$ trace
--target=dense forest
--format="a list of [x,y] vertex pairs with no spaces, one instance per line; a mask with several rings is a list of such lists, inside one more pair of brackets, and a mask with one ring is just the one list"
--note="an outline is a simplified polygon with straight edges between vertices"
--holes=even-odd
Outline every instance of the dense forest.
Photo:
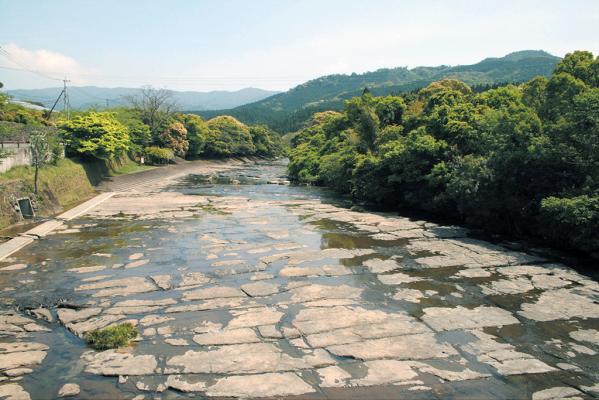
[[416,92],[395,96],[375,96],[367,90],[360,96],[346,101],[343,110],[317,113],[292,140],[289,170],[291,179],[296,182],[330,186],[359,200],[385,207],[420,210],[461,221],[491,231],[538,237],[557,245],[580,250],[599,256],[599,61],[591,52],[575,51],[559,62],[550,78],[540,76],[518,85],[506,85],[476,93],[462,81],[451,79],[437,81]]
[[505,82],[525,82],[536,76],[549,76],[560,59],[543,51],[532,51],[528,50],[512,53],[500,58],[488,58],[474,65],[406,68],[405,67],[380,69],[376,71],[359,74],[344,75],[340,74],[324,76],[307,82],[291,89],[287,92],[275,95],[260,101],[228,110],[198,112],[202,116],[209,118],[219,115],[230,115],[247,124],[266,124],[276,131],[285,133],[297,130],[316,112],[330,110],[342,110],[345,101],[360,94],[364,87],[368,87],[373,95],[378,96],[408,92],[425,87],[432,82],[445,78],[459,79],[470,85],[487,85]]

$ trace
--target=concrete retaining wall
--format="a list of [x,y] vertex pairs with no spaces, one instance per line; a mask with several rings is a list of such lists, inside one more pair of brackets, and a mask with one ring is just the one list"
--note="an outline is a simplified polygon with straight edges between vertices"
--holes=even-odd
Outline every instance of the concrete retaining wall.
[[29,145],[21,143],[20,147],[3,145],[5,146],[2,148],[10,153],[5,159],[0,160],[0,173],[5,172],[14,167],[24,165],[31,165],[31,153]]

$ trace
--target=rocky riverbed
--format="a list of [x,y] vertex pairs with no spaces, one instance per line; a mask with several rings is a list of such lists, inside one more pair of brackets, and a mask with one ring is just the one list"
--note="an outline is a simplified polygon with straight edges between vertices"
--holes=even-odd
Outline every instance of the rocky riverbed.
[[[599,283],[554,260],[472,238],[464,228],[407,219],[391,214],[350,211],[327,191],[286,185],[283,164],[266,163],[218,173],[151,182],[141,188],[123,191],[46,238],[31,245],[0,264],[0,398],[23,399],[65,396],[124,399],[197,397],[202,398],[254,397],[345,398],[531,398],[535,399],[588,398],[599,395]],[[123,322],[135,324],[139,334],[130,347],[100,352],[89,350],[81,338],[85,332]]]

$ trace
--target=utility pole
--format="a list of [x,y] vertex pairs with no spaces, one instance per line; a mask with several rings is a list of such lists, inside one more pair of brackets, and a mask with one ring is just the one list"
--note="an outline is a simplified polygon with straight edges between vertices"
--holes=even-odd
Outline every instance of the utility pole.
[[70,107],[67,89],[67,82],[70,82],[70,80],[67,80],[66,77],[63,80],[63,110],[65,111],[67,120],[70,120],[70,110],[69,105]]
[[107,98],[105,100],[107,110],[109,107],[109,99]]

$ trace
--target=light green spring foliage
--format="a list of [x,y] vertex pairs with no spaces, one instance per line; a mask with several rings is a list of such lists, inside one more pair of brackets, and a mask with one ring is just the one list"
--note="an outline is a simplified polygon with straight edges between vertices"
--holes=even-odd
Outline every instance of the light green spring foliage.
[[131,142],[129,132],[126,126],[119,122],[116,118],[115,114],[108,112],[90,112],[85,114],[76,116],[70,120],[63,120],[58,124],[63,132],[65,142],[67,146],[67,150],[71,152],[106,160],[111,159],[127,151]]
[[416,93],[399,96],[374,97],[367,93],[348,101],[342,113],[318,113],[292,140],[289,169],[293,181],[331,186],[356,198],[388,207],[420,209],[497,231],[536,236],[599,255],[598,204],[599,196],[599,59],[587,52],[574,52],[563,58],[550,78],[536,78],[517,86],[510,84],[475,94],[464,82],[446,79],[432,84]]
[[147,159],[148,164],[166,164],[174,159],[174,154],[173,150],[166,148],[162,148],[154,146],[144,148],[145,155],[147,156],[148,160]]

